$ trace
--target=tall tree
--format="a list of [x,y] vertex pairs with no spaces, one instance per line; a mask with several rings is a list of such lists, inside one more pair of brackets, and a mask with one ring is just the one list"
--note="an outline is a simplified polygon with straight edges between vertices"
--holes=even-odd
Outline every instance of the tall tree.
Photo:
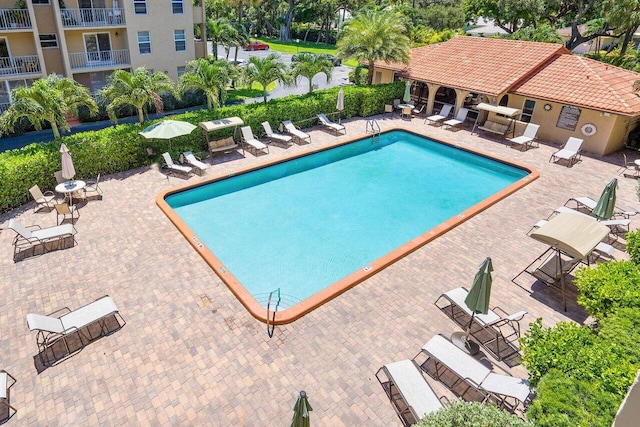
[[178,90],[182,93],[187,90],[199,90],[203,91],[206,97],[208,110],[212,110],[214,107],[218,107],[226,100],[227,88],[231,80],[235,76],[236,72],[235,68],[227,60],[218,60],[211,62],[203,58],[199,58],[188,63],[185,72],[179,79]]
[[615,30],[615,32],[622,35],[622,42],[620,50],[620,56],[624,56],[629,45],[636,30],[640,25],[640,0],[605,0],[605,10],[608,21]]
[[402,18],[398,14],[385,10],[379,11],[367,10],[360,13],[347,22],[337,44],[337,56],[345,58],[353,58],[359,61],[368,61],[368,85],[373,82],[374,61],[396,62],[409,63],[410,41]]
[[298,60],[292,64],[291,71],[292,77],[296,80],[300,77],[304,77],[308,79],[309,85],[309,93],[313,92],[313,85],[312,81],[314,76],[320,73],[325,73],[327,83],[330,83],[333,69],[333,63],[325,56],[308,53],[300,53],[298,56]]
[[82,86],[73,80],[52,73],[45,79],[36,80],[30,87],[18,87],[13,90],[12,96],[15,101],[0,117],[0,128],[6,132],[13,132],[15,124],[24,117],[38,130],[42,129],[43,124],[49,123],[55,139],[60,139],[60,133],[59,128],[68,132],[70,128],[66,120],[67,112],[77,117],[79,105],[88,107],[90,115],[95,116],[98,112],[98,106],[86,87]]
[[217,46],[221,44],[226,47],[233,41],[233,34],[235,33],[235,29],[226,18],[220,18],[215,20],[211,19],[207,19],[207,32],[212,41],[214,58],[218,60]]
[[153,104],[158,112],[163,111],[163,103],[160,93],[164,92],[172,94],[177,97],[179,96],[170,77],[161,72],[150,72],[145,67],[140,67],[131,72],[120,70],[116,70],[109,78],[109,84],[100,90],[99,94],[109,102],[107,109],[110,118],[117,123],[116,110],[123,105],[131,105],[135,107],[138,113],[139,122],[144,123],[144,114],[145,108]]
[[263,95],[264,103],[267,104],[267,89],[268,85],[274,82],[279,82],[286,86],[291,84],[291,78],[287,71],[287,67],[282,61],[279,54],[272,53],[263,58],[255,56],[250,57],[244,72],[244,81],[249,87],[255,82],[259,83],[263,89]]

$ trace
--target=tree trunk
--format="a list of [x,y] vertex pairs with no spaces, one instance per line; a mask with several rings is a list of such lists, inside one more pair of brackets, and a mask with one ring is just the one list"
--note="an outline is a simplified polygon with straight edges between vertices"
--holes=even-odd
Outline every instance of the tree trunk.
[[367,79],[368,85],[372,85],[373,80],[374,68],[374,61],[370,60],[369,59],[368,66],[368,74]]
[[279,40],[284,41],[291,41],[291,26],[293,17],[295,10],[295,0],[289,0],[289,8],[287,12],[284,17],[284,22],[280,26],[280,36]]
[[264,103],[267,104],[267,97],[268,93],[267,90],[267,86],[264,86],[263,91],[263,95]]
[[138,112],[139,123],[141,124],[144,123],[144,113],[142,108],[137,108]]
[[213,103],[210,95],[208,95],[206,96],[207,102],[207,108],[208,110],[212,110]]
[[625,32],[620,52],[620,57],[623,57],[626,53],[628,46],[632,39],[633,34],[636,27],[634,26],[634,27],[629,29]]
[[54,137],[55,140],[59,140],[61,137],[58,127],[54,119],[51,121],[50,122],[51,126]]
[[313,89],[312,77],[310,78],[309,79],[309,93],[312,93]]
[[331,18],[332,18],[331,14],[329,14],[326,16],[326,20],[325,39],[325,44],[329,44],[331,42],[329,42],[331,26]]

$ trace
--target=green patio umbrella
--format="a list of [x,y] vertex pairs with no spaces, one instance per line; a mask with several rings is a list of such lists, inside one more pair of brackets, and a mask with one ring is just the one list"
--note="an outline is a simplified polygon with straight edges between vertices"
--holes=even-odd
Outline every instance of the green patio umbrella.
[[411,87],[411,83],[408,79],[406,82],[405,89],[403,97],[403,102],[405,103],[409,103],[411,100],[411,96],[410,91]]
[[300,391],[299,396],[293,408],[294,412],[294,415],[291,423],[291,427],[306,427],[310,426],[309,412],[313,410],[309,402],[305,391]]
[[593,215],[601,219],[606,220],[612,217],[615,205],[616,199],[617,180],[618,179],[614,178],[606,185],[598,201],[596,206],[593,210]]

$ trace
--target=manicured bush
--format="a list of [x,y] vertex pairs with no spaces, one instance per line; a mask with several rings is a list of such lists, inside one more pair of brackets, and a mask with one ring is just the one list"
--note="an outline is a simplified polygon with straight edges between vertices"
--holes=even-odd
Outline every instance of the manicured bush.
[[576,278],[574,282],[580,292],[578,296],[578,303],[584,307],[594,318],[600,320],[620,308],[627,307],[640,308],[640,266],[629,261],[612,261],[598,264],[596,268],[582,268],[576,272]]
[[533,427],[534,424],[509,413],[494,406],[477,402],[466,402],[462,400],[455,400],[447,407],[438,411],[428,415],[415,425],[417,427],[521,427]]
[[625,238],[627,242],[626,247],[626,251],[630,256],[631,261],[633,261],[636,265],[640,265],[640,230],[635,230],[626,234]]

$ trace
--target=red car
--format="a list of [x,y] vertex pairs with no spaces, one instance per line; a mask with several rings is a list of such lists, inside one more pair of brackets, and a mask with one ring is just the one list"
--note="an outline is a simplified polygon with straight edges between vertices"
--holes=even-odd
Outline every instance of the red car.
[[251,41],[251,42],[246,45],[245,44],[244,50],[248,50],[252,51],[259,50],[269,50],[269,46],[268,44],[257,41]]

